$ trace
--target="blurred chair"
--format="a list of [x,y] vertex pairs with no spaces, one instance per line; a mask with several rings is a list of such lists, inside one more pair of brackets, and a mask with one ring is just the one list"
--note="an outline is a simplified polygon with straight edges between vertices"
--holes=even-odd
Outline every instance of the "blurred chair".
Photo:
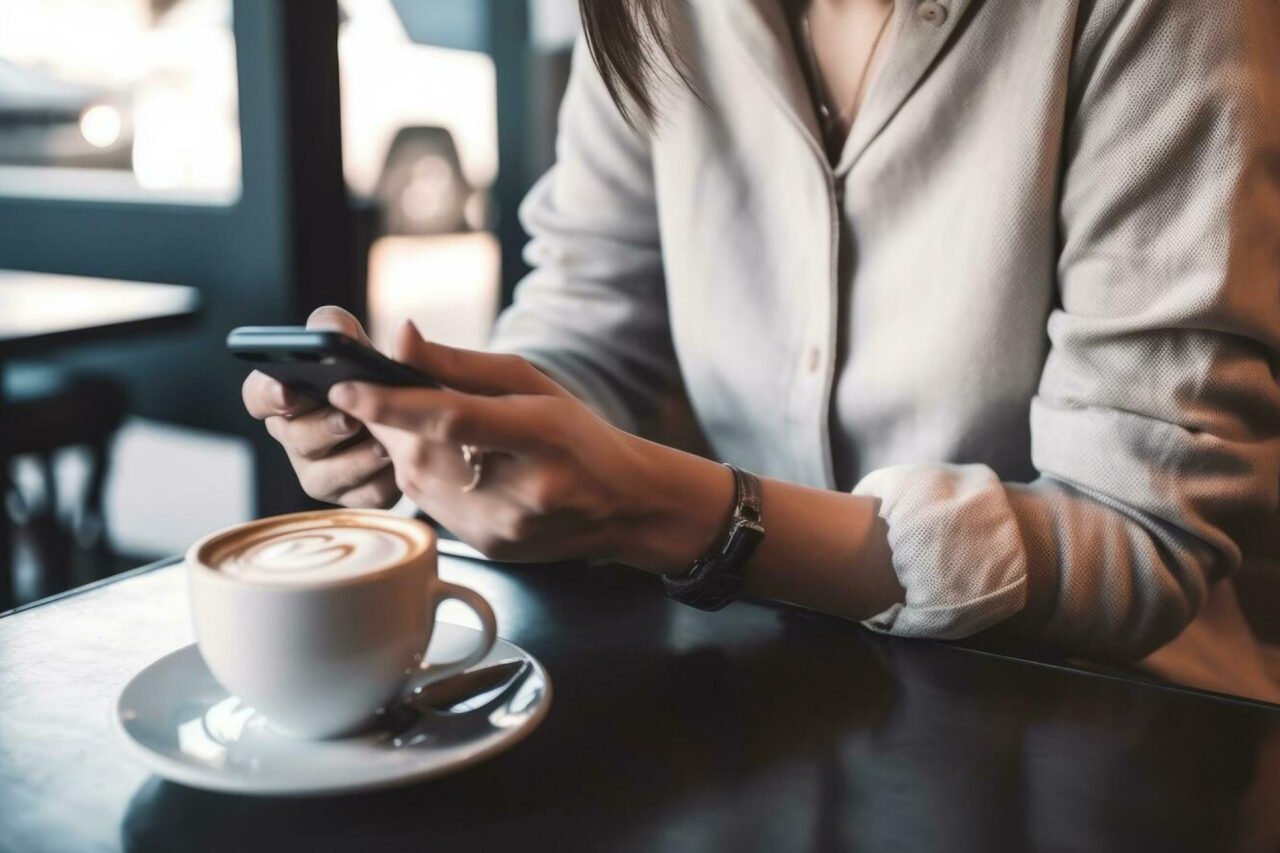
[[[0,436],[4,437],[10,468],[0,472],[3,515],[0,523],[13,524],[18,548],[30,554],[37,570],[36,596],[43,596],[70,586],[75,565],[87,559],[90,578],[110,572],[111,551],[106,533],[103,506],[111,440],[128,410],[128,394],[117,380],[97,373],[38,363],[10,363],[4,373],[4,406],[0,411]],[[89,460],[88,476],[67,522],[60,517],[54,457],[59,450],[76,446],[87,449]],[[22,457],[34,458],[42,484],[35,495],[24,494],[13,467]]]

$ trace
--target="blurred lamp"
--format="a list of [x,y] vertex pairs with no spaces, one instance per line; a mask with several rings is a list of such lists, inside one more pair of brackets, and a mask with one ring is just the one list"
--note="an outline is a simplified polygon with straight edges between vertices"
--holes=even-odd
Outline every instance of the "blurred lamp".
[[114,107],[106,104],[96,104],[85,109],[81,115],[79,125],[82,135],[89,144],[98,148],[108,148],[119,140],[122,128],[122,118],[119,111]]

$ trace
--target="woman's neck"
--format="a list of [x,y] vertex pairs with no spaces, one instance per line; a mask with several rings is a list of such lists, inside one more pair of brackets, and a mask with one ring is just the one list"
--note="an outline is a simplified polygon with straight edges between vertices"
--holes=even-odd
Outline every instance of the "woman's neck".
[[893,0],[813,0],[799,5],[801,50],[812,51],[806,63],[813,67],[816,88],[827,113],[828,148],[833,157],[848,133],[868,91],[877,66],[887,47],[887,40],[884,36],[893,7]]

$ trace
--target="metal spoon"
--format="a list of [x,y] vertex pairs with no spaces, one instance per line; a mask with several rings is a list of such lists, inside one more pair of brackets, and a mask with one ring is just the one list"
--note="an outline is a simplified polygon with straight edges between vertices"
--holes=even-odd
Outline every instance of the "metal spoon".
[[[379,726],[394,747],[458,742],[474,736],[479,730],[493,727],[491,716],[514,698],[534,670],[528,660],[512,659],[449,677],[426,687],[416,695],[388,705],[380,716]],[[471,702],[501,685],[501,690],[477,706]]]

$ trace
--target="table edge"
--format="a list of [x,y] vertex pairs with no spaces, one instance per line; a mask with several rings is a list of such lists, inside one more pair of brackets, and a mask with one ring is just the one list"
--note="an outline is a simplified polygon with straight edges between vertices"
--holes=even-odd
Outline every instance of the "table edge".
[[[19,338],[0,338],[0,352],[8,359],[29,357],[55,345],[72,347],[107,342],[123,333],[148,331],[158,333],[177,331],[194,324],[202,318],[204,308],[197,292],[189,296],[187,307],[180,309],[111,323],[46,332]],[[181,285],[164,285],[194,290]]]
[[141,566],[87,583],[4,611],[0,611],[0,618],[4,618],[54,603],[98,589],[114,583],[180,563],[183,559],[183,555],[170,555]]

